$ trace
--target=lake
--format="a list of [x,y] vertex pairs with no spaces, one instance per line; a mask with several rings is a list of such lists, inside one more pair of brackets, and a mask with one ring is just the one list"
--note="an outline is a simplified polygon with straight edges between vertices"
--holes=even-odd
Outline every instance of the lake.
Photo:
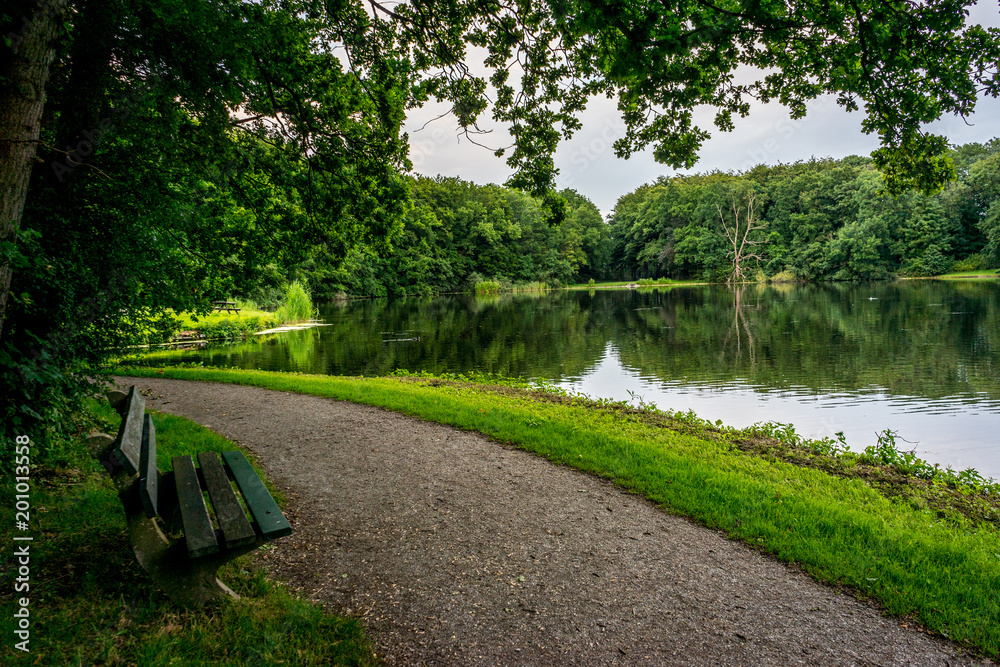
[[467,295],[338,303],[321,307],[321,317],[328,326],[261,337],[251,342],[153,354],[159,361],[347,375],[382,375],[401,368],[412,371],[461,372],[472,370],[546,379],[565,388],[595,397],[642,401],[665,409],[692,410],[703,418],[739,427],[766,420],[791,423],[806,437],[821,437],[843,432],[854,451],[874,443],[878,431],[893,429],[902,448],[915,450],[923,458],[959,469],[974,467],[983,475],[1000,479],[1000,281],[905,281],[892,283],[748,286],[738,289],[708,286],[629,290],[564,291],[479,297]]

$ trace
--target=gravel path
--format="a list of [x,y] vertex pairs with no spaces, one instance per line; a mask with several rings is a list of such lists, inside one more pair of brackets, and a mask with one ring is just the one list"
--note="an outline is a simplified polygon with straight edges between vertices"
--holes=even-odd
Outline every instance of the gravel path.
[[955,645],[923,634],[786,566],[602,481],[470,433],[362,405],[248,387],[159,379],[121,379],[150,391],[149,407],[190,418],[260,454],[265,469],[286,492],[294,534],[276,542],[277,549],[264,556],[275,575],[331,610],[362,617],[380,657],[393,665],[993,665],[964,656]]

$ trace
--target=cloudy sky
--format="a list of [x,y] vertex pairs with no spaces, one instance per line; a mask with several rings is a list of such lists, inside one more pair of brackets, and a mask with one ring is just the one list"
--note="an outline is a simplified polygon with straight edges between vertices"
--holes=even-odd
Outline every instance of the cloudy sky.
[[[847,113],[829,97],[814,99],[805,118],[792,122],[783,106],[777,104],[755,105],[747,119],[737,119],[733,133],[720,133],[712,124],[713,110],[706,109],[696,123],[714,136],[701,147],[700,160],[692,172],[743,170],[760,163],[792,162],[817,157],[841,158],[850,155],[867,155],[878,147],[877,137],[863,134],[860,128],[863,112]],[[560,147],[555,157],[558,187],[572,187],[592,200],[603,213],[610,213],[619,197],[660,176],[679,173],[655,162],[649,150],[623,161],[614,155],[612,143],[624,133],[614,101],[603,98],[592,99],[582,119],[584,127]],[[455,120],[449,116],[420,127],[446,110],[446,106],[429,105],[410,114],[406,128],[410,134],[411,156],[416,174],[456,176],[479,183],[503,183],[511,173],[504,158],[497,158],[488,150],[457,136]],[[1000,100],[982,99],[968,123],[957,117],[945,117],[929,128],[936,133],[944,134],[953,143],[983,142],[1000,135]],[[980,2],[971,13],[970,22],[990,26],[1000,25],[1000,14],[994,2]],[[493,131],[477,140],[493,149],[510,143],[508,135],[499,127],[485,122],[480,126]]]

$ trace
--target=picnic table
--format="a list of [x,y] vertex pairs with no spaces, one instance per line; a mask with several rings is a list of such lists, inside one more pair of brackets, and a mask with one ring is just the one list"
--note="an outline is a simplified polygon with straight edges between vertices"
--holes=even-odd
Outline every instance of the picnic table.
[[216,300],[212,301],[213,309],[219,311],[224,311],[238,314],[240,310],[236,305],[235,301]]

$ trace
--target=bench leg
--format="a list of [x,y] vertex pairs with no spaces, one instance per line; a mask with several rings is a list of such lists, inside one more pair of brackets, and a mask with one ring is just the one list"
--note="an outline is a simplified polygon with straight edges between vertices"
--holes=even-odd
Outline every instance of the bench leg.
[[153,581],[178,605],[187,608],[199,608],[209,601],[227,596],[240,597],[217,578],[218,568],[240,555],[253,550],[257,544],[194,560],[188,558],[183,542],[179,540],[171,543],[154,521],[146,516],[139,503],[137,490],[133,488],[123,495],[130,538],[136,558]]

